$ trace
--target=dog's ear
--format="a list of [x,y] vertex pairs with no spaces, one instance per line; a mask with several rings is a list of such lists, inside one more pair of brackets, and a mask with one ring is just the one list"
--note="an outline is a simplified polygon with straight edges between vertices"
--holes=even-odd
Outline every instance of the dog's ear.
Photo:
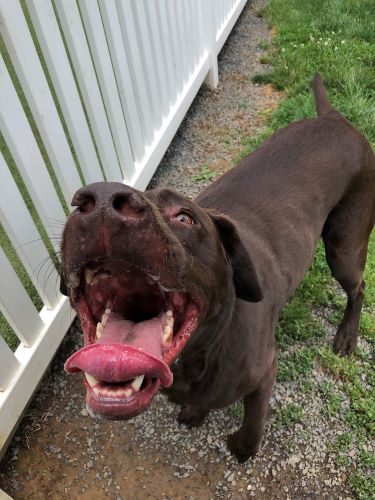
[[60,274],[60,293],[66,296],[68,296],[68,291],[66,283],[64,278],[62,274]]
[[236,227],[234,223],[228,217],[210,212],[210,215],[217,230],[221,241],[232,266],[233,272],[233,280],[237,297],[246,301],[255,302],[262,300],[263,296],[256,271],[250,256],[242,242]]

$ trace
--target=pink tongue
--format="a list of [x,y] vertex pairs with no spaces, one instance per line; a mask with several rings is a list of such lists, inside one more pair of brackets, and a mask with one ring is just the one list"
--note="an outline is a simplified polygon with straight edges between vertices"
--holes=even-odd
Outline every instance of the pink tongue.
[[65,371],[70,373],[82,370],[100,380],[108,382],[122,382],[141,375],[145,375],[152,378],[159,378],[164,386],[172,385],[173,377],[167,364],[163,361],[161,351],[161,341],[163,321],[161,317],[137,323],[124,319],[115,313],[111,313],[106,323],[102,336],[93,344],[88,345],[73,354],[65,363]]
[[115,313],[111,313],[107,320],[102,336],[96,343],[103,344],[124,343],[143,350],[151,354],[160,358],[162,357],[161,352],[162,318],[158,317],[138,323],[123,319],[121,316]]

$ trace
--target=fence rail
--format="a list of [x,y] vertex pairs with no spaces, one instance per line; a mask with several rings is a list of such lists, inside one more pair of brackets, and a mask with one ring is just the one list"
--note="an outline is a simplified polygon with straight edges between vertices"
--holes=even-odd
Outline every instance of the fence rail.
[[71,198],[80,185],[100,180],[121,181],[142,190],[146,187],[197,92],[204,81],[214,88],[218,82],[217,56],[247,0],[0,0],[0,281],[0,455],[68,328],[73,318],[66,298],[58,294],[56,285],[58,277],[54,262],[54,253]]

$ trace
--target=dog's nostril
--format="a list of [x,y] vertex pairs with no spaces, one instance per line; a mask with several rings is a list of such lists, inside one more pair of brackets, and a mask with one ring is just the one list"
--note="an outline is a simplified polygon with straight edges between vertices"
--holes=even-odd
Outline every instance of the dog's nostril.
[[80,213],[88,213],[93,211],[95,207],[95,201],[93,197],[89,196],[86,196],[79,204],[78,209]]
[[128,197],[123,195],[119,195],[118,197],[117,195],[113,201],[113,208],[116,210],[121,212],[128,204]]
[[114,198],[113,203],[113,208],[119,212],[123,215],[127,217],[132,217],[139,216],[144,210],[144,204],[138,197],[131,194],[128,195],[118,195]]

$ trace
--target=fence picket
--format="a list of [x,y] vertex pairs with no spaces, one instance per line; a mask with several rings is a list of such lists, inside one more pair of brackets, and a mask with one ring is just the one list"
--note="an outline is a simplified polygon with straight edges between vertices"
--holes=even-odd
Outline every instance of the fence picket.
[[153,61],[155,72],[155,81],[159,93],[160,105],[160,112],[162,117],[165,117],[168,113],[169,98],[167,77],[164,65],[164,55],[162,52],[160,37],[161,34],[158,27],[156,13],[151,10],[152,2],[146,2],[143,4],[139,2],[139,14],[142,19],[143,24],[146,26],[149,33],[149,39],[147,44],[145,44],[148,56]]
[[82,95],[102,164],[107,180],[118,181],[122,180],[122,175],[111,132],[91,57],[80,15],[76,2],[69,0],[56,0],[55,4],[64,33],[69,52],[72,60],[75,72]]
[[5,341],[0,334],[0,389],[0,393],[6,390],[18,368],[20,367],[20,364],[9,347],[8,346]]
[[134,170],[134,159],[122,110],[122,108],[106,38],[98,4],[90,0],[79,0],[79,5],[95,68],[109,121],[113,139],[119,160],[124,179],[129,182]]
[[223,22],[216,26],[216,54],[218,54],[222,48],[227,38],[243,9],[247,1],[248,0],[236,0],[233,2],[227,2]]
[[[149,69],[149,84],[154,105],[154,112],[158,117],[160,125],[165,113],[166,105],[168,97],[166,93],[165,78],[160,64],[161,56],[155,50],[155,35],[157,38],[157,33],[153,33],[150,24],[149,13],[145,2],[133,2],[137,15],[139,26],[139,40],[142,41],[145,64]],[[144,32],[148,32],[150,36],[146,37],[141,36]]]
[[68,58],[53,9],[50,0],[26,0],[27,6],[51,77],[77,157],[86,182],[89,183],[103,180],[103,176],[90,133]]
[[57,221],[62,223],[66,218],[55,190],[27,119],[2,58],[0,56],[0,129],[32,198],[34,204],[49,236],[53,240],[60,235],[55,226]]
[[136,82],[131,78],[127,56],[124,46],[115,0],[99,0],[99,5],[102,18],[114,68],[119,93],[125,117],[127,128],[131,142],[134,155],[135,162],[140,162],[145,152],[145,148],[143,143],[139,113],[136,102],[135,91]]
[[36,289],[40,295],[43,301],[48,307],[53,308],[59,299],[56,289],[57,274],[48,252],[32,219],[13,178],[9,172],[2,154],[0,152],[0,221],[6,232],[14,248],[26,269]]
[[[65,200],[69,203],[73,195],[81,183],[74,161],[45,76],[30,33],[20,3],[13,0],[3,0],[0,5],[0,31],[21,84],[47,152],[49,158],[52,164]],[[11,29],[16,22],[17,29]]]
[[173,93],[173,84],[171,80],[171,68],[169,44],[165,43],[164,35],[160,13],[160,6],[164,1],[159,2],[158,0],[150,0],[145,6],[147,13],[147,17],[150,27],[150,31],[153,36],[152,44],[157,55],[160,68],[159,69],[159,74],[162,78],[161,83],[162,88],[165,94],[163,109],[164,114],[168,114],[170,106],[171,96]]
[[0,300],[0,307],[1,311],[19,339],[22,341],[25,346],[31,346],[43,326],[43,324],[36,309],[4,253],[0,247],[0,263],[1,275]]
[[181,63],[180,68],[182,81],[186,81],[188,77],[189,73],[189,66],[188,61],[187,46],[190,45],[186,37],[185,28],[185,21],[184,17],[183,8],[181,2],[177,2],[174,4],[175,10],[175,18],[174,22],[176,25],[177,30],[176,34],[178,39],[179,56]]
[[133,13],[131,6],[130,0],[117,0],[116,4],[125,48],[129,65],[129,70],[133,81],[138,83],[135,89],[137,106],[140,111],[142,130],[142,134],[146,149],[152,141],[154,136],[154,132],[152,125],[154,118],[152,104],[150,100],[150,96],[145,83],[145,75],[146,69],[142,64],[142,59]]

